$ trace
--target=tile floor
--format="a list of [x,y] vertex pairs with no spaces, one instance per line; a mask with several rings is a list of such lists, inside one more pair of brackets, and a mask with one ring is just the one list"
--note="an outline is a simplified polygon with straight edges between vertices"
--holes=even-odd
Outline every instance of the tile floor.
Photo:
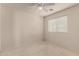
[[78,56],[79,54],[71,51],[64,48],[62,48],[58,46],[48,43],[37,43],[39,44],[34,44],[26,48],[17,49],[17,50],[4,51],[0,53],[1,56]]

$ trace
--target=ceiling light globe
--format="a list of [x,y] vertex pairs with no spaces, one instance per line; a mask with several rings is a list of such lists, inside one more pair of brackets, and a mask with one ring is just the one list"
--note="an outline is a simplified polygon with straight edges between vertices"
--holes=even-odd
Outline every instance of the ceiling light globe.
[[40,10],[44,9],[42,7],[38,7],[39,11]]

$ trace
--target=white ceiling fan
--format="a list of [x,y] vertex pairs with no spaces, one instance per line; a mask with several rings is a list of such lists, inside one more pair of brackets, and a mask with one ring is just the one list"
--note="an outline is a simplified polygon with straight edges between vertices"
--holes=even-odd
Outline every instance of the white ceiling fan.
[[[46,7],[50,6],[54,6],[56,4],[54,3],[32,3],[31,5],[36,7],[40,10],[48,11],[46,9]],[[50,9],[51,12],[53,9]]]
[[52,6],[56,4],[54,3],[38,3],[37,6],[39,10],[43,10],[42,9],[46,11],[45,7],[50,6]]

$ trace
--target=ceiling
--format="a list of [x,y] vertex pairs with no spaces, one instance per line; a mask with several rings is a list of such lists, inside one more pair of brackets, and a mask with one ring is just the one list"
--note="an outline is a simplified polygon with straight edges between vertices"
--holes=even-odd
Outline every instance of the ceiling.
[[37,5],[38,4],[40,3],[10,3],[8,4],[3,4],[7,6],[7,5],[12,7],[13,8],[12,6],[17,7],[21,7],[26,8],[28,6],[29,7],[33,7],[34,9],[34,7],[39,11],[39,15],[42,16],[46,16],[57,12],[70,7],[76,5],[78,3],[52,3],[52,5],[44,6],[44,8],[40,10]]
[[46,16],[57,12],[70,7],[76,5],[76,3],[56,3],[53,5],[45,7],[45,10],[41,9],[43,10],[39,10],[40,15],[42,16]]

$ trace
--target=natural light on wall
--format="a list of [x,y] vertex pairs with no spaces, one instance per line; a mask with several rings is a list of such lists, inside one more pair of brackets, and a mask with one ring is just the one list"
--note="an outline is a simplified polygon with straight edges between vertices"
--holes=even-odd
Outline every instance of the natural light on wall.
[[48,32],[67,32],[68,31],[68,27],[66,26],[68,26],[67,21],[68,20],[67,16],[61,16],[63,17],[59,17],[51,20],[48,20]]

